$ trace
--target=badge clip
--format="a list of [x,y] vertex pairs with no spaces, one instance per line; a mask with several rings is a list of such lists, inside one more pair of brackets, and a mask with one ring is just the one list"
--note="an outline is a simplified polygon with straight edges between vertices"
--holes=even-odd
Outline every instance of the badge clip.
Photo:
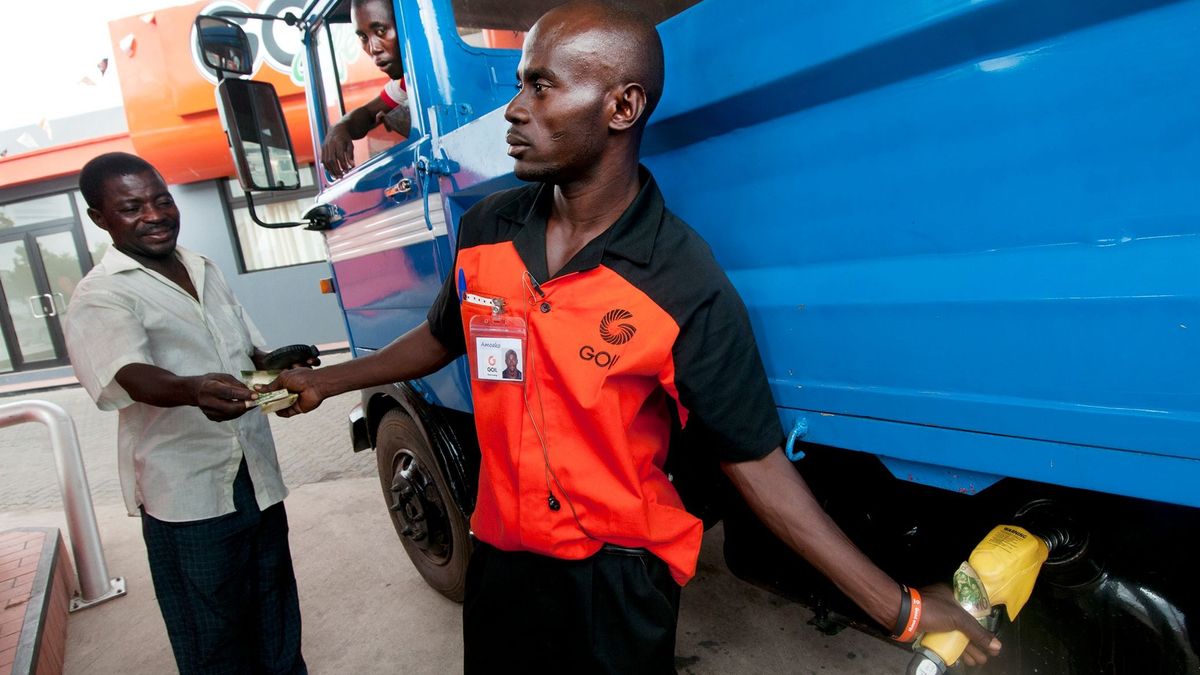
[[493,315],[498,315],[503,313],[505,308],[505,302],[504,298],[486,296],[470,293],[466,293],[463,298],[463,302],[466,303],[490,308]]

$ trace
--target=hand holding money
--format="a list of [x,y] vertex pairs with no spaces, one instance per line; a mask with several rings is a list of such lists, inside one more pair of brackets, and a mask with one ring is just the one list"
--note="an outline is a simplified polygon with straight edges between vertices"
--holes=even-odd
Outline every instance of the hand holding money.
[[325,374],[329,369],[316,370],[305,368],[293,368],[277,373],[269,384],[256,384],[252,387],[259,397],[270,396],[281,391],[299,397],[292,400],[290,406],[277,409],[277,414],[282,417],[288,417],[310,411],[318,407],[325,397],[318,385],[322,382]]
[[192,404],[198,407],[207,418],[214,421],[227,421],[239,417],[255,404],[253,388],[239,381],[230,374],[222,373],[210,373],[182,379],[190,384],[193,400]]
[[281,372],[277,370],[258,370],[254,371],[241,371],[242,379],[247,387],[258,392],[254,400],[246,401],[247,407],[258,407],[263,414],[267,414],[289,408],[297,401],[298,395],[289,392],[286,388],[269,391],[261,391],[259,386],[264,387],[274,381]]

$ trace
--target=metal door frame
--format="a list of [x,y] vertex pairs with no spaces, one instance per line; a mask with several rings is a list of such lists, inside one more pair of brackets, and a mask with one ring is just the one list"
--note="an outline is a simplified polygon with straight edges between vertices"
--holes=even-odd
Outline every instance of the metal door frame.
[[[15,228],[9,231],[0,233],[0,244],[18,240],[24,240],[30,268],[37,290],[43,295],[52,295],[49,281],[37,241],[37,237],[64,232],[71,234],[81,275],[85,275],[91,267],[90,255],[83,241],[79,216],[77,212],[73,218],[63,218],[31,226]],[[61,366],[69,364],[61,322],[58,318],[66,308],[57,308],[52,320],[47,321],[51,341],[56,357],[50,360],[27,362],[22,354],[7,298],[4,293],[0,292],[0,330],[3,334],[13,372]],[[76,206],[72,198],[71,203],[74,212]]]

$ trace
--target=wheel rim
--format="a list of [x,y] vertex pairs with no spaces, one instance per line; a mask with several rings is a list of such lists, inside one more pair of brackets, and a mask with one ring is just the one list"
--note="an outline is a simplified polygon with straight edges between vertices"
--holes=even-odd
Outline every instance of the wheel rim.
[[393,462],[393,477],[390,490],[391,500],[390,509],[400,524],[400,533],[428,559],[436,564],[443,565],[450,560],[452,553],[452,532],[444,500],[429,468],[425,466],[413,452],[405,448],[398,451]]

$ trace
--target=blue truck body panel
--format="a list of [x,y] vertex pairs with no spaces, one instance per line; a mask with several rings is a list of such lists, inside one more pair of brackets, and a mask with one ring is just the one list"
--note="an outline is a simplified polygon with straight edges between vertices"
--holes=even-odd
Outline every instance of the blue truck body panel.
[[[788,429],[802,419],[808,442],[877,455],[897,478],[973,494],[1005,476],[1200,507],[1200,162],[1200,69],[1200,2],[1098,1],[746,2],[706,0],[659,25],[667,56],[667,91],[646,135],[644,161],[658,179],[669,206],[704,236],[748,307],[780,413]],[[517,52],[468,48],[456,36],[448,0],[398,0],[418,129],[413,142],[375,158],[321,194],[347,216],[330,237],[359,221],[428,199],[445,222],[418,242],[333,263],[355,351],[375,350],[420,322],[451,263],[458,215],[485,194],[516,184],[505,150],[502,107],[510,95]],[[430,402],[469,411],[465,371],[458,365],[417,385]],[[454,160],[457,171],[435,178],[415,170],[419,158]],[[417,186],[398,201],[383,191],[405,176]]]

